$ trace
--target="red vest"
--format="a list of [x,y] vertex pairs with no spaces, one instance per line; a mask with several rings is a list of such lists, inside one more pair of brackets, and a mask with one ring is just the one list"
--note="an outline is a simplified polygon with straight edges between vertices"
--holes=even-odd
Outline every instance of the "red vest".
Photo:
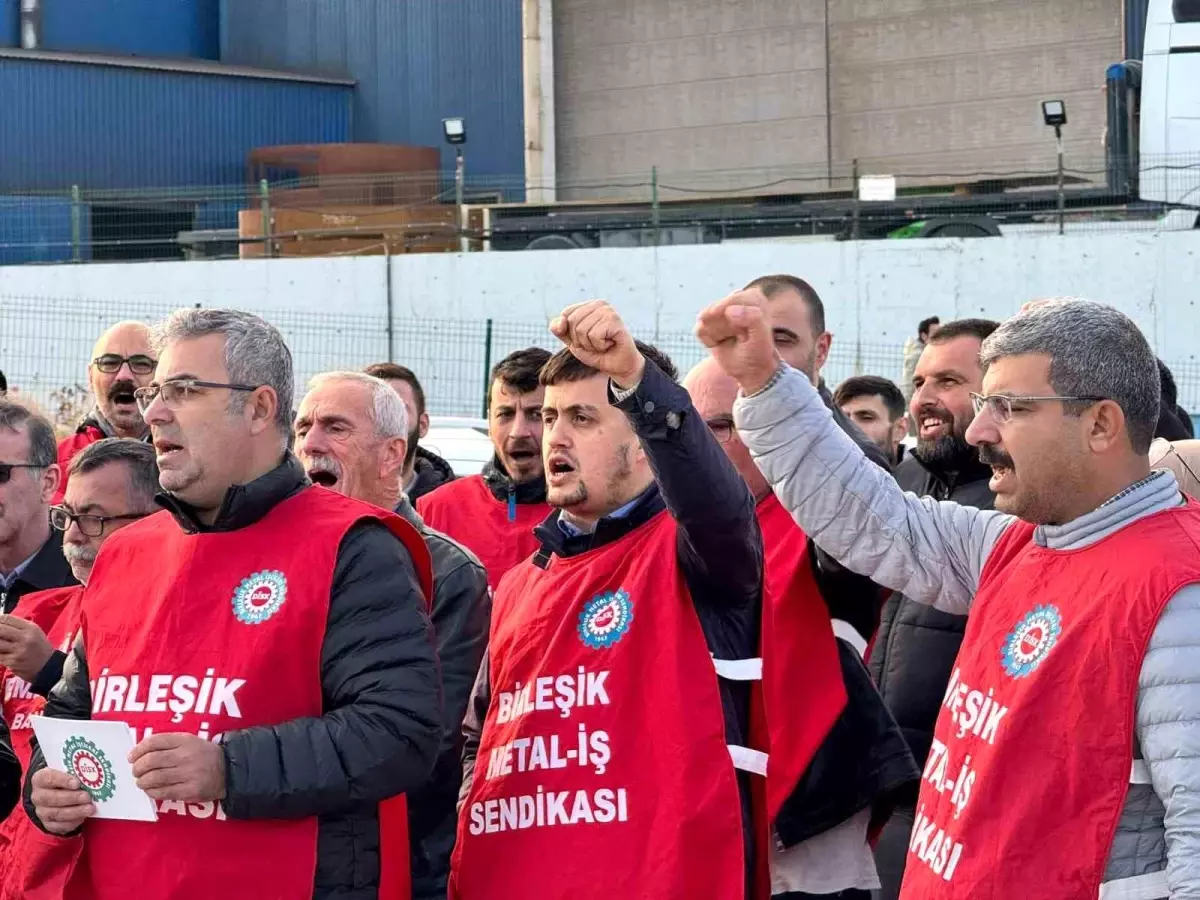
[[[254,525],[232,532],[186,534],[165,511],[127,527],[110,538],[99,556],[83,602],[82,626],[92,684],[93,718],[128,722],[139,741],[152,732],[187,732],[215,740],[224,732],[323,714],[319,663],[338,548],[348,528],[365,519],[379,519],[403,542],[414,560],[426,598],[432,593],[429,554],[418,532],[399,517],[320,488],[309,488],[282,502]],[[85,826],[82,858],[64,895],[69,899],[103,900],[142,896],[174,900],[260,898],[311,899],[316,861],[317,820],[227,820],[219,803],[160,801],[156,823],[92,819]],[[407,896],[409,850],[401,797],[380,805],[381,898]]]
[[[69,652],[77,634],[80,597],[84,590],[79,585],[33,593],[23,598],[15,615],[38,625],[57,649]],[[26,896],[22,886],[23,872],[34,854],[42,855],[44,849],[35,838],[41,834],[26,816],[20,804],[0,826],[0,900]],[[11,731],[13,747],[24,771],[28,769],[33,733],[29,716],[41,714],[45,704],[45,699],[32,693],[25,681],[6,669],[0,668],[0,685],[2,689],[2,714]],[[54,842],[50,848],[63,842]]]
[[816,752],[848,701],[830,617],[812,572],[805,535],[772,493],[757,505],[756,512],[763,537],[765,570],[765,597],[762,629],[764,698],[770,746],[766,789],[769,819],[773,822],[782,804],[794,790]]
[[717,676],[676,557],[676,524],[665,511],[618,541],[573,558],[552,557],[545,570],[528,561],[510,573],[494,599],[489,651],[491,697],[453,859],[450,896],[459,900],[571,900],[743,898],[745,883],[744,845],[738,788],[725,733]]
[[494,591],[505,573],[534,554],[540,545],[532,530],[549,516],[551,509],[546,503],[528,504],[507,503],[494,498],[481,476],[458,478],[417,499],[417,511],[430,527],[458,541],[479,557],[486,569],[489,587]]
[[105,437],[104,433],[97,427],[89,425],[84,427],[79,431],[60,440],[57,449],[57,461],[61,471],[60,483],[52,500],[52,504],[59,505],[64,497],[68,479],[67,474],[70,463],[75,456],[88,446],[101,440]]
[[910,900],[1042,900],[1096,900],[1130,778],[1138,676],[1149,640],[1166,603],[1183,586],[1200,581],[1200,507],[1194,503],[1140,520],[1086,549],[1053,552],[1032,543],[1033,526],[1019,521],[1008,528],[987,558],[955,668],[943,702],[924,773],[901,896]]

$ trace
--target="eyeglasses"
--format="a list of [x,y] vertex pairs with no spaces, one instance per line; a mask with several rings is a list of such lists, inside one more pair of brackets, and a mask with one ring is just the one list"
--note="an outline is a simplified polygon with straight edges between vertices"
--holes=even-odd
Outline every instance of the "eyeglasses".
[[1108,398],[1093,396],[1026,396],[982,395],[973,392],[970,395],[976,417],[986,408],[997,424],[1005,424],[1012,420],[1014,403],[1019,404],[1055,401],[1070,403],[1096,403]]
[[67,531],[72,523],[76,524],[82,534],[91,537],[99,537],[103,535],[107,523],[114,521],[129,520],[136,520],[146,517],[149,513],[137,514],[126,514],[109,516],[88,514],[76,514],[61,506],[50,507],[50,521],[52,526],[59,531]]
[[735,432],[735,425],[731,419],[714,419],[706,423],[710,431],[719,443],[724,444],[729,443]]
[[92,361],[93,365],[101,372],[107,374],[114,374],[120,371],[122,365],[127,363],[134,374],[144,375],[153,373],[158,362],[146,354],[136,354],[130,357],[123,357],[118,354],[103,354]]
[[161,384],[138,388],[134,393],[140,412],[144,414],[156,398],[161,397],[164,404],[168,409],[176,410],[201,388],[224,389],[241,392],[251,392],[257,390],[259,386],[218,383],[189,379],[183,379],[175,381],[168,381]]
[[44,469],[48,467],[44,465],[0,463],[0,484],[6,484],[11,480],[14,469]]

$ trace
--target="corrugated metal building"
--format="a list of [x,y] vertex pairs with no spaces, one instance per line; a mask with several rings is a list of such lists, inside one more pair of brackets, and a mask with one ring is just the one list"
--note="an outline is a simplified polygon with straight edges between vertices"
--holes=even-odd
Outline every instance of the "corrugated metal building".
[[38,49],[123,54],[152,57],[214,59],[219,58],[219,0],[120,0],[105,2],[94,0],[39,0],[40,42]]
[[73,186],[109,190],[172,186],[234,185],[244,182],[246,153],[263,145],[346,141],[351,133],[352,83],[228,69],[209,64],[150,64],[116,58],[96,58],[0,50],[0,96],[4,97],[4,126],[0,131],[0,191],[59,190]]
[[523,186],[524,165],[521,0],[267,0],[221,0],[221,57],[224,62],[350,77],[355,80],[354,140],[399,143],[442,148],[445,168],[453,168],[453,153],[443,142],[441,119],[459,114],[466,119],[468,132],[467,159],[469,183],[482,187],[501,181],[515,189]]

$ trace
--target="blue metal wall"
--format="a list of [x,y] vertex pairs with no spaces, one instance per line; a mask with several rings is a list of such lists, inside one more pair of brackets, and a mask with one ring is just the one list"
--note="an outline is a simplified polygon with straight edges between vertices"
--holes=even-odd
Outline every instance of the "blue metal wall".
[[219,58],[219,0],[40,0],[42,49],[48,50],[122,54],[156,57],[188,57],[214,59]]
[[235,185],[245,181],[245,157],[253,147],[282,144],[347,141],[350,136],[352,88],[345,86],[77,63],[62,63],[0,57],[0,190],[59,190],[77,184],[86,189],[117,189],[176,186]]
[[350,76],[357,81],[354,124],[355,140],[441,147],[444,167],[453,169],[453,152],[444,144],[441,121],[445,116],[465,116],[468,129],[468,173],[473,183],[504,181],[511,185],[523,184],[524,158],[521,17],[521,0],[225,0],[221,0],[222,62]]
[[0,0],[0,47],[14,47],[19,46],[19,0]]
[[[68,199],[49,197],[25,197],[0,196],[0,266],[33,262],[58,262],[71,260],[73,255],[73,241],[72,202]],[[81,204],[76,212],[81,236],[86,236],[90,227],[88,207]],[[86,259],[90,250],[85,241],[81,239],[79,249],[81,259]]]

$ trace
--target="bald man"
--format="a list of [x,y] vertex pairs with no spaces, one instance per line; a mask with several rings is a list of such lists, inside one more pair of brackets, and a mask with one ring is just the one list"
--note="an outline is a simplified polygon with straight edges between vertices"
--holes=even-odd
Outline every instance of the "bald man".
[[149,436],[149,430],[138,409],[134,396],[135,389],[148,385],[153,378],[156,362],[152,347],[149,327],[142,322],[126,321],[111,326],[96,342],[88,369],[88,378],[94,405],[73,434],[58,443],[58,461],[63,477],[52,502],[58,505],[65,494],[69,465],[74,456],[87,446],[105,438],[114,437],[146,440]]
[[[867,833],[888,817],[900,787],[916,783],[918,772],[901,733],[872,683],[860,657],[874,627],[877,593],[873,584],[819,557],[815,548],[776,499],[734,427],[733,408],[739,387],[710,357],[695,367],[683,381],[693,404],[751,490],[763,539],[765,588],[762,633],[763,684],[770,749],[767,776],[767,809],[772,831],[770,864],[772,896],[792,900],[825,897],[865,900],[879,884]],[[860,444],[867,441],[856,428],[847,430]]]

